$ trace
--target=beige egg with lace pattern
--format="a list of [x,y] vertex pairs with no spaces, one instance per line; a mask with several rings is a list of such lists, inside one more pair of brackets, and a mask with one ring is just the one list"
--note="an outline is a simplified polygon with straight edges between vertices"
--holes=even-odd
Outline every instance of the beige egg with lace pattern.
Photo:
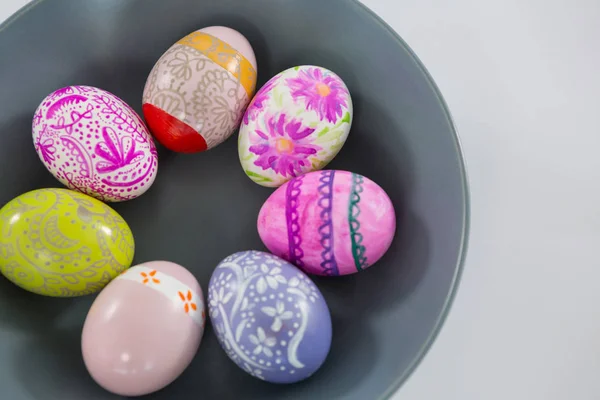
[[256,87],[257,65],[253,49],[249,42],[240,32],[225,26],[210,26],[191,33],[176,42],[161,56],[152,69],[146,83],[143,94],[143,114],[151,132],[160,143],[172,151],[184,153],[195,153],[208,150],[224,142],[237,130],[246,108],[253,96]]

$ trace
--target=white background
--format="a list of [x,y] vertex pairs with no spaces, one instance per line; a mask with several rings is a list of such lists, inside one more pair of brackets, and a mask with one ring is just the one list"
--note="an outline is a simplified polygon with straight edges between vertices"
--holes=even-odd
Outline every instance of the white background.
[[[427,357],[393,400],[600,400],[600,0],[362,0],[382,17],[406,40],[429,69],[450,106],[463,143],[471,185],[472,219],[469,252],[460,290],[444,328]],[[27,0],[0,0],[0,21],[18,9]]]

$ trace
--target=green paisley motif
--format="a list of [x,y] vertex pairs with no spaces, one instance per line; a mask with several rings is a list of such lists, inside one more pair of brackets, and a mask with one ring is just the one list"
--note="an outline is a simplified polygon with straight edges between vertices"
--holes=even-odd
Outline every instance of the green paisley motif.
[[20,196],[10,202],[0,210],[0,270],[7,278],[23,288],[32,292],[48,296],[67,297],[79,296],[97,292],[121,272],[130,266],[134,256],[134,241],[132,233],[128,225],[115,211],[100,201],[80,193],[64,189],[40,189]]

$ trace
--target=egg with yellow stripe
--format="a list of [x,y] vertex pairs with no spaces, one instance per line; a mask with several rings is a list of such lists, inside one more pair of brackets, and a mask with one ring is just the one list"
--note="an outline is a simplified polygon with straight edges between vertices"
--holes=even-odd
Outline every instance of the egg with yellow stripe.
[[106,286],[110,281],[130,266],[134,255],[134,239],[129,226],[117,212],[97,199],[81,193],[64,189],[49,188],[31,191],[21,195],[8,202],[0,211],[0,272],[8,279],[25,290],[42,295],[57,297],[73,297],[96,293]]
[[178,41],[163,54],[151,70],[144,89],[142,110],[149,129],[155,138],[164,146],[172,151],[184,153],[196,153],[210,149],[225,141],[238,128],[246,108],[253,96],[256,88],[257,70],[256,60],[252,47],[246,38],[236,30],[222,26],[211,26],[191,33]]

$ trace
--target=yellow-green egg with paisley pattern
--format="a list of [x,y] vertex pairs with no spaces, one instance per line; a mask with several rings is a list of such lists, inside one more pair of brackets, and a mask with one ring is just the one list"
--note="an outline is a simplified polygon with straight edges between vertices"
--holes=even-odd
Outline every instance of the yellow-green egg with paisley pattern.
[[129,268],[133,259],[135,246],[132,231],[124,219],[114,210],[103,202],[84,194],[66,189],[49,188],[31,191],[14,198],[0,210],[0,272],[8,279],[25,290],[42,295],[56,297],[74,297],[96,293],[122,272]]

